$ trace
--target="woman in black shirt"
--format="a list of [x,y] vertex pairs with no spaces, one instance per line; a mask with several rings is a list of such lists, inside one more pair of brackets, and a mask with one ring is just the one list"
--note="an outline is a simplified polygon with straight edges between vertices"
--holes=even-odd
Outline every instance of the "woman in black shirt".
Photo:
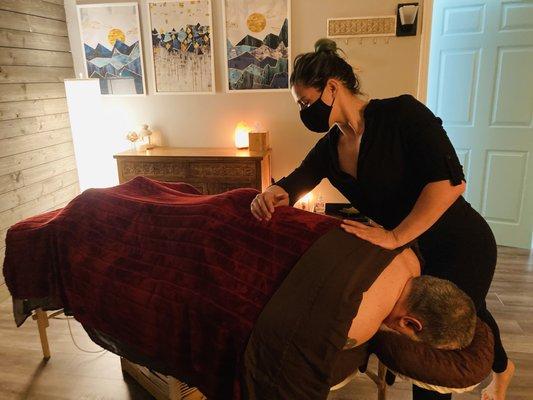
[[[269,220],[276,206],[292,204],[326,178],[361,212],[374,221],[371,226],[348,220],[343,221],[342,227],[347,231],[384,248],[395,249],[416,239],[425,262],[423,273],[450,280],[471,296],[476,306],[478,316],[490,326],[495,338],[495,354],[493,380],[483,393],[482,400],[503,400],[515,367],[508,359],[501,342],[498,326],[487,309],[485,300],[495,270],[497,250],[494,237],[487,223],[462,196],[465,189],[465,181],[461,165],[442,125],[441,119],[434,116],[430,110],[410,95],[365,102],[359,98],[359,82],[348,63],[338,55],[335,42],[322,38],[315,46],[315,52],[301,54],[296,59],[290,81],[293,95],[299,105],[301,118],[306,127],[315,132],[327,132],[307,155],[299,167],[255,198],[251,205],[251,211],[258,219]],[[413,386],[413,399],[450,399],[451,395],[438,394]]]

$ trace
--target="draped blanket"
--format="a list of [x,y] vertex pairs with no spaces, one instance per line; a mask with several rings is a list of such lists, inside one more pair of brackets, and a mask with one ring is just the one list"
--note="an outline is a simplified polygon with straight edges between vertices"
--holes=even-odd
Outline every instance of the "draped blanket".
[[252,189],[240,189],[217,195],[202,195],[187,184],[158,182],[141,176],[112,188],[86,190],[61,209],[26,219],[12,226],[7,233],[4,269],[5,280],[14,300],[18,326],[36,305],[49,309],[63,307],[76,317],[97,343],[113,351],[198,387],[210,400],[242,398],[241,368],[244,351],[255,323],[264,308],[296,263],[315,241],[339,225],[339,220],[287,207],[279,207],[270,222],[259,222],[251,215],[249,206],[257,191]]

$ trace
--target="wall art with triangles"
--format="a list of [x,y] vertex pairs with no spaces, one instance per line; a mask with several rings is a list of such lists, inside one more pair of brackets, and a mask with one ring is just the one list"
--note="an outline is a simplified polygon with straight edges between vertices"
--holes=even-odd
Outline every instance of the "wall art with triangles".
[[213,93],[215,89],[215,82],[212,31],[212,13],[210,0],[152,0],[147,3],[151,36],[152,62],[156,94],[166,94]]
[[258,91],[287,90],[289,86],[290,34],[290,0],[224,0],[224,26],[226,50],[226,90],[230,92],[241,91],[247,91],[254,92]]
[[144,95],[146,91],[145,79],[143,65],[141,33],[139,23],[138,3],[108,3],[104,4],[89,4],[77,6],[79,23],[87,78],[99,78],[101,93],[105,95]]

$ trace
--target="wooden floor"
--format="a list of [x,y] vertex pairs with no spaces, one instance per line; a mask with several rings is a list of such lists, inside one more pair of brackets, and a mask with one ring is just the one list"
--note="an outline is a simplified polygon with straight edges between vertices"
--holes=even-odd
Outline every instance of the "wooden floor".
[[[72,343],[66,320],[52,320],[48,329],[52,353],[52,357],[48,363],[42,363],[42,355],[35,322],[30,320],[17,330],[12,319],[10,299],[0,302],[0,400],[24,399],[53,400],[59,399],[78,400],[139,400],[152,398],[143,389],[129,379],[124,380],[120,368],[119,358],[112,353],[89,354],[79,351]],[[533,400],[533,255],[526,251],[500,247],[497,272],[488,299],[489,308],[499,323],[504,343],[509,354],[516,364],[517,370],[508,400]],[[376,399],[375,388],[368,378],[360,376],[343,388],[331,394],[327,400],[351,400]],[[388,400],[410,399],[410,385],[406,382],[397,382],[389,391]],[[97,346],[91,342],[79,324],[72,322],[73,333],[80,346],[88,350],[98,350]],[[479,399],[478,390],[469,394],[455,396],[454,399]]]

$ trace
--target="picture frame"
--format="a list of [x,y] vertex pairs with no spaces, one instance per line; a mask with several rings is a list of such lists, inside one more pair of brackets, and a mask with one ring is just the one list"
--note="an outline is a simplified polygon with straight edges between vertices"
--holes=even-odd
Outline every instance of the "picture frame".
[[[257,93],[289,91],[289,80],[291,69],[291,0],[223,0],[224,61],[224,85],[226,93]],[[274,44],[278,40],[285,45],[274,48],[267,46],[265,42]],[[270,80],[270,84],[277,87],[268,87],[270,75],[277,75],[277,80]],[[263,74],[266,68],[273,69],[265,78]],[[276,72],[277,68],[283,72]],[[279,87],[282,81],[283,87]],[[251,73],[245,69],[252,70]],[[269,56],[264,55],[269,52]],[[282,64],[286,63],[286,67]]]
[[[215,57],[213,35],[213,9],[211,0],[148,0],[146,5],[149,31],[151,39],[150,48],[150,60],[153,76],[154,94],[162,95],[216,94]],[[184,29],[177,20],[176,26],[169,27],[174,24],[169,19],[187,19],[187,15],[181,16],[180,11],[187,13],[187,9],[204,23],[186,24]],[[204,57],[206,45],[205,41],[206,35],[209,41],[209,60]],[[193,36],[187,45],[185,34]],[[191,87],[199,86],[202,90],[190,90]],[[193,76],[199,72],[204,72],[200,78]],[[208,74],[209,82],[200,79]],[[200,15],[202,10],[197,8],[204,6],[204,15]],[[185,74],[185,82],[178,79]],[[184,90],[175,90],[180,86],[184,87]],[[205,68],[211,69],[206,75]],[[177,82],[170,77],[178,78]],[[184,5],[191,3],[189,8]],[[199,46],[195,51],[194,46]],[[159,28],[155,26],[159,23]],[[209,15],[205,15],[206,11]]]
[[[138,4],[134,2],[125,2],[121,3],[111,3],[83,4],[77,5],[77,12],[86,78],[99,78],[102,96],[143,96],[147,95],[145,72],[143,58],[142,32],[140,26],[140,18]],[[111,45],[111,50],[107,47]]]

